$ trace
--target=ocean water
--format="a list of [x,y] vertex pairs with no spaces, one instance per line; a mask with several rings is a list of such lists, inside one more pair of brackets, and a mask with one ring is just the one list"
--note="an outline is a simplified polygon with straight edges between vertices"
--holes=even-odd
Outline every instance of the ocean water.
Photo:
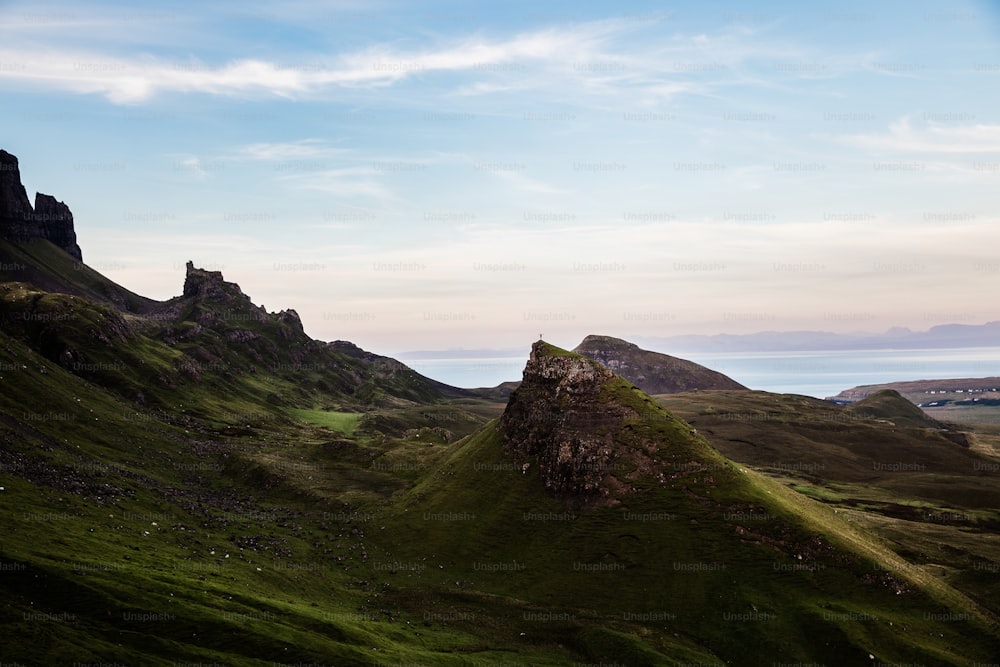
[[[858,385],[911,380],[947,378],[1000,376],[1000,346],[945,349],[800,351],[784,352],[692,352],[670,351],[672,355],[693,361],[723,373],[750,388],[782,393],[794,393],[824,398]],[[427,377],[459,387],[491,387],[505,381],[520,380],[527,357],[493,357],[489,358],[441,359],[399,359]]]
[[394,357],[419,373],[436,380],[454,386],[468,388],[493,387],[503,382],[512,381],[520,381],[527,358],[527,351],[523,357],[454,358],[436,359],[432,358],[408,359],[404,356]]
[[723,373],[751,388],[783,393],[794,393],[824,398],[859,385],[923,379],[1000,376],[1000,347],[978,347],[973,348],[885,350],[854,350],[741,353],[692,353],[681,356]]

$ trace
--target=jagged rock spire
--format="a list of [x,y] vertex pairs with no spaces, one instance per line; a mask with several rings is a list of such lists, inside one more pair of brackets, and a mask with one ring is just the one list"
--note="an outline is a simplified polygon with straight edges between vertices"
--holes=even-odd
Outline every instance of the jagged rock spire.
[[18,158],[4,150],[0,150],[0,237],[15,242],[23,242],[45,238],[77,260],[82,262],[82,253],[77,243],[72,212],[64,203],[49,195],[36,193],[35,206],[31,206],[20,176]]

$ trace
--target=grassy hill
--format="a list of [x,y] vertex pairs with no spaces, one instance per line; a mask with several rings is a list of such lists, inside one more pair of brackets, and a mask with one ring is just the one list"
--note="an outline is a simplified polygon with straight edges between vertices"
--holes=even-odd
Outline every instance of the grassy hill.
[[[347,342],[322,343],[306,336],[294,311],[268,313],[251,302],[235,283],[226,283],[221,277],[189,267],[189,280],[194,276],[202,279],[202,288],[165,302],[140,301],[145,313],[130,312],[109,301],[79,295],[88,292],[90,269],[67,268],[64,261],[53,261],[45,267],[78,288],[52,292],[26,282],[0,283],[0,314],[5,331],[73,373],[114,391],[133,403],[136,409],[172,411],[186,401],[187,409],[207,416],[227,412],[236,415],[262,412],[262,418],[273,418],[276,407],[288,406],[362,411],[376,405],[404,406],[432,402],[448,396],[465,396],[465,392],[426,378],[397,361],[366,352]],[[64,253],[47,242],[37,242],[30,247],[51,246],[53,256]]]
[[[461,392],[418,375],[400,363],[342,342],[327,344],[307,338],[293,312],[265,313],[234,285],[207,275],[208,287],[163,303],[116,298],[115,286],[45,241],[5,247],[18,260],[17,276],[34,281],[0,283],[0,496],[3,500],[0,548],[0,659],[29,665],[96,664],[369,664],[380,661],[458,665],[435,647],[453,643],[456,634],[449,629],[414,632],[368,606],[374,592],[352,569],[367,559],[364,533],[374,514],[358,506],[383,500],[407,485],[414,472],[389,462],[411,457],[406,433],[380,429],[374,411],[399,412],[399,423],[418,430],[426,424],[416,409],[438,416],[461,437],[485,421],[488,401],[461,402]],[[415,470],[420,472],[434,456],[420,445]]]
[[987,425],[994,431],[1000,423],[1000,378],[994,377],[960,378],[895,382],[876,385],[864,385],[844,390],[831,399],[843,403],[859,401],[875,393],[886,390],[896,391],[906,399],[919,407],[929,416],[935,419],[969,425]]
[[[808,397],[757,392],[702,392],[657,397],[658,401],[686,419],[725,456],[763,472],[792,489],[821,502],[881,538],[908,561],[908,568],[930,573],[997,612],[996,600],[1000,594],[1000,549],[995,538],[1000,528],[998,485],[1000,481],[999,437],[980,431],[961,433],[937,428],[899,426],[882,417]],[[888,405],[898,405],[900,398],[889,395]]]
[[434,648],[455,642],[454,630],[422,627],[418,641],[413,628],[369,605],[379,592],[357,575],[374,548],[366,537],[376,515],[358,503],[386,498],[405,485],[405,473],[373,461],[406,444],[393,441],[377,449],[345,436],[337,425],[316,426],[309,415],[269,408],[276,418],[223,427],[229,408],[198,406],[211,414],[140,412],[118,395],[71,373],[5,333],[0,335],[0,487],[5,509],[0,515],[0,581],[4,660],[26,664],[67,665],[78,662],[166,665],[190,662],[257,665],[305,663],[359,665],[382,659],[420,664],[461,664]]
[[597,335],[589,335],[572,351],[599,362],[630,381],[647,393],[659,394],[698,390],[722,389],[727,390],[746,389],[741,384],[723,374],[693,362],[668,355],[641,349],[636,345],[614,337]]
[[883,389],[872,393],[860,400],[849,405],[844,413],[859,416],[886,420],[895,425],[909,427],[935,428],[940,429],[945,427],[942,423],[930,417],[919,408],[896,391],[891,389]]
[[[493,644],[513,649],[524,644],[550,650],[563,645],[589,661],[610,661],[624,654],[628,664],[666,664],[689,661],[771,664],[776,660],[863,664],[871,653],[884,663],[933,658],[936,664],[962,664],[961,654],[995,651],[991,615],[954,590],[906,568],[906,561],[829,509],[722,457],[680,420],[647,401],[637,389],[620,378],[612,378],[596,394],[612,415],[624,404],[639,413],[624,420],[631,429],[611,431],[611,448],[640,448],[655,464],[647,471],[634,468],[623,450],[604,470],[612,501],[581,506],[549,491],[535,460],[514,457],[507,446],[506,417],[453,447],[453,453],[394,508],[394,515],[383,519],[391,546],[386,557],[402,564],[392,580],[405,582],[404,598],[446,600],[431,613],[453,616],[459,628],[480,628]],[[934,621],[938,613],[960,614],[969,621],[961,629]],[[545,387],[531,384],[527,378],[512,398],[508,413],[526,387],[534,404]],[[574,397],[567,400],[555,421],[572,420]],[[980,648],[962,644],[961,631],[980,638]],[[565,352],[541,349],[538,356]]]
[[155,301],[138,295],[115,283],[46,240],[16,243],[0,239],[0,282],[17,282],[28,283],[42,290],[85,297],[93,301],[112,304],[120,310],[136,313],[148,312],[156,305]]
[[[286,417],[226,428],[206,416],[137,412],[118,394],[73,374],[5,333],[0,338],[1,483],[5,509],[0,518],[0,617],[6,630],[2,657],[29,665],[79,662],[267,664],[572,664],[772,663],[777,658],[859,664],[872,651],[882,661],[963,664],[996,651],[988,612],[939,582],[925,580],[903,560],[831,510],[719,455],[707,442],[619,377],[602,387],[598,399],[639,412],[615,446],[658,443],[649,456],[669,482],[612,464],[607,471],[628,478],[633,491],[615,491],[619,503],[573,507],[546,490],[543,481],[505,448],[505,434],[495,419],[451,444],[417,438],[403,426],[463,423],[455,406],[375,410],[396,425],[384,432],[338,415],[286,410]],[[495,408],[469,399],[454,399],[479,423]]]
[[[997,500],[986,436],[974,434],[965,448],[930,424],[912,425],[810,399],[746,391],[710,391],[653,398],[599,364],[542,342],[535,345],[522,384],[502,401],[455,390],[346,342],[324,343],[305,337],[294,311],[268,313],[220,276],[192,268],[183,295],[166,302],[118,300],[108,284],[28,243],[36,266],[54,276],[46,288],[30,281],[0,283],[0,660],[28,665],[85,663],[270,665],[757,664],[804,662],[964,664],[998,655],[993,511]],[[960,507],[973,521],[923,520],[914,531],[889,506],[937,514]],[[866,469],[874,461],[920,462],[927,474]],[[819,460],[829,469],[802,471],[768,463]],[[941,570],[950,555],[958,565]]]

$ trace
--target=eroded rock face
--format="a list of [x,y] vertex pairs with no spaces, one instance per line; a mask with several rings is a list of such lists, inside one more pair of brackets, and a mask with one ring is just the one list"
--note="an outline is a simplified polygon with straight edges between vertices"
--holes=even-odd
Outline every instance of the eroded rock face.
[[[213,329],[221,333],[228,342],[254,347],[261,354],[271,349],[277,341],[263,332],[270,332],[283,343],[307,345],[310,340],[304,331],[300,316],[295,310],[290,309],[268,314],[266,307],[253,304],[237,283],[225,281],[222,272],[197,268],[191,260],[186,263],[186,272],[182,299],[193,301],[196,306],[191,317],[199,326]],[[176,308],[174,317],[180,317],[181,308]]]
[[186,271],[185,280],[182,293],[184,297],[207,296],[212,291],[223,283],[223,277],[221,271],[211,271],[195,267],[192,261],[186,262]]
[[20,177],[18,162],[17,158],[4,150],[0,150],[0,232],[6,239],[18,241],[33,238],[32,233],[34,226],[32,218],[33,211]]
[[669,413],[636,386],[595,361],[539,341],[534,344],[519,387],[512,393],[499,425],[505,451],[526,474],[538,475],[548,491],[572,507],[620,504],[628,497],[658,486],[674,485],[683,490],[696,476],[704,483],[713,484],[711,468],[723,465],[715,451],[689,424]]
[[296,335],[304,335],[304,329],[299,314],[293,309],[287,309],[279,312],[277,318],[278,322],[287,326],[283,331],[286,338]]
[[17,158],[4,150],[0,150],[0,237],[17,242],[46,239],[64,250],[78,261],[82,261],[82,253],[77,243],[72,213],[66,205],[49,195],[37,193],[33,209],[21,180]]
[[73,214],[65,203],[57,200],[52,196],[39,193],[36,193],[34,213],[36,223],[40,226],[45,238],[64,250],[78,261],[82,261],[82,253],[77,243],[77,239],[74,227]]
[[623,426],[626,419],[637,416],[635,411],[608,398],[604,390],[607,383],[615,379],[614,373],[590,360],[576,355],[562,356],[550,353],[552,349],[540,340],[534,346],[524,371],[522,384],[512,394],[501,420],[505,449],[529,471],[535,463],[547,489],[558,497],[583,502],[599,500],[609,495],[608,476],[622,455],[614,436]]
[[[204,299],[229,302],[235,299],[234,305],[252,305],[237,283],[225,281],[221,272],[196,268],[191,260],[186,263],[186,273],[183,291],[183,297],[197,297]],[[259,316],[251,319],[267,320],[267,315],[261,306]]]

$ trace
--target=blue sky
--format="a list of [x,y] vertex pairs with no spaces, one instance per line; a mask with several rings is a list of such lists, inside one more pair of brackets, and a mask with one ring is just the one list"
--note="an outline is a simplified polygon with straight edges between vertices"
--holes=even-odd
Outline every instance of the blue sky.
[[524,346],[539,335],[571,347],[590,332],[628,337],[770,330],[880,331],[896,324],[922,330],[943,322],[980,323],[1000,318],[994,307],[1000,274],[1000,8],[991,2],[683,3],[562,3],[344,2],[74,3],[7,2],[0,9],[0,146],[20,157],[25,187],[56,195],[72,207],[86,262],[134,291],[160,299],[180,294],[185,260],[223,273],[270,310],[295,308],[314,338],[348,340],[377,351]]

